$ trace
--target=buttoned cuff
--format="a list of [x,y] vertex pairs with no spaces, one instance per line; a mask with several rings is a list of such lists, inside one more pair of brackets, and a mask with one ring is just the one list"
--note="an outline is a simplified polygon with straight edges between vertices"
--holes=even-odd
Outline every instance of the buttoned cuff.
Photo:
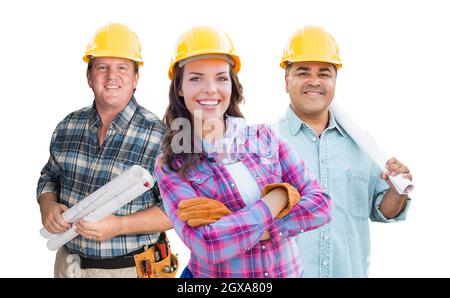
[[376,199],[374,209],[374,217],[373,219],[378,222],[382,222],[387,223],[393,222],[404,221],[406,218],[411,202],[411,198],[408,196],[406,204],[402,211],[395,217],[390,219],[389,218],[385,217],[380,208],[380,206],[384,196],[384,194],[380,194]]
[[53,182],[45,182],[42,186],[41,184],[37,192],[37,200],[39,204],[39,199],[43,193],[55,193],[58,197],[59,195],[59,188],[57,184]]

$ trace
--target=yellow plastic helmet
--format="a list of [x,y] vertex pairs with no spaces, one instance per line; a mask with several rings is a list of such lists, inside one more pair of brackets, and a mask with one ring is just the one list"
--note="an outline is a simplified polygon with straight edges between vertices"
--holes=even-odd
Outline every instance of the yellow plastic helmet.
[[95,34],[89,42],[87,46],[83,59],[87,64],[91,57],[116,57],[128,59],[137,62],[139,66],[143,66],[143,61],[141,53],[141,44],[136,34],[126,25],[118,23],[110,23],[98,29]]
[[312,61],[325,62],[334,64],[338,70],[342,67],[341,59],[340,59],[338,46],[333,36],[328,33],[321,27],[307,26],[295,32],[290,38],[284,50],[280,65],[284,70],[289,62],[295,62]]
[[170,65],[168,74],[170,79],[172,80],[176,63],[184,59],[200,55],[215,54],[223,54],[228,55],[232,59],[234,66],[234,70],[238,73],[241,65],[239,57],[235,54],[235,50],[232,42],[226,33],[211,27],[203,26],[198,26],[190,29],[181,36],[176,44],[174,56],[172,58]]

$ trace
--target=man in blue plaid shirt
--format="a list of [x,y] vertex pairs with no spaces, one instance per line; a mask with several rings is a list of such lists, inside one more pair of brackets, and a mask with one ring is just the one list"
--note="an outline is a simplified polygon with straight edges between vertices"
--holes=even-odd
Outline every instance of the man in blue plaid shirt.
[[[164,126],[156,116],[139,105],[133,96],[139,79],[138,67],[143,65],[140,43],[137,36],[126,25],[111,23],[99,29],[89,43],[83,60],[88,63],[87,74],[87,81],[95,96],[93,105],[73,112],[58,124],[53,134],[50,147],[50,158],[41,173],[37,188],[37,194],[44,227],[51,233],[63,233],[72,226],[61,217],[63,212],[135,164],[139,164],[153,173],[155,159],[160,151],[160,142],[164,134]],[[164,212],[158,188],[155,187],[121,208],[112,215],[98,222],[79,221],[76,225],[76,230],[80,235],[58,250],[55,265],[55,277],[137,277],[133,255],[142,252],[157,241],[160,233],[172,227]]]

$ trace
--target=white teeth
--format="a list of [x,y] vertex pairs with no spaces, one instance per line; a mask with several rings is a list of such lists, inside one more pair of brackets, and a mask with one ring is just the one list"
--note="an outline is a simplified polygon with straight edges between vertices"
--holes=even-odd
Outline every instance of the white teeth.
[[108,86],[104,86],[108,89],[118,89],[119,87],[120,86],[116,86],[106,85]]
[[199,100],[201,101],[197,101],[202,105],[206,105],[211,106],[217,105],[219,102],[219,100]]

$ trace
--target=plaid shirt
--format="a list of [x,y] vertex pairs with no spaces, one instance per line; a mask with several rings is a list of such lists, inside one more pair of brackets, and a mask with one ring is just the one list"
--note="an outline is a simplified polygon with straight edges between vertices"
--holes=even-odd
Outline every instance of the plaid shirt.
[[[297,277],[301,275],[302,269],[297,245],[293,236],[316,228],[330,221],[330,198],[322,189],[303,163],[284,141],[277,138],[275,133],[266,126],[257,126],[251,127],[245,125],[245,129],[240,132],[234,141],[238,150],[237,157],[250,171],[261,189],[269,183],[287,182],[296,187],[301,195],[301,201],[294,206],[288,215],[280,219],[273,219],[268,208],[260,199],[248,205],[245,204],[232,178],[222,163],[212,161],[213,153],[203,153],[203,161],[197,166],[189,170],[186,178],[162,165],[157,160],[156,175],[167,213],[178,235],[192,252],[188,266],[194,277],[236,277],[240,278],[271,277]],[[233,213],[211,224],[194,228],[189,226],[177,216],[178,203],[182,200],[196,197],[206,197],[213,198],[225,204]],[[259,241],[265,229],[269,231],[271,240]]]
[[[70,114],[58,124],[53,134],[50,146],[50,158],[41,173],[37,188],[37,197],[46,192],[52,192],[59,196],[59,202],[71,207],[136,163],[153,173],[155,160],[160,151],[160,143],[165,130],[162,123],[156,116],[139,105],[133,97],[128,104],[113,121],[109,127],[103,144],[99,147],[98,132],[101,126],[101,121],[94,104]],[[148,244],[155,243],[160,233],[152,234],[121,235],[102,242],[94,241],[78,236],[66,245],[70,252],[91,258],[108,258],[126,254]],[[113,214],[120,216],[128,215],[155,205],[163,208],[158,188],[156,186],[117,211]]]

